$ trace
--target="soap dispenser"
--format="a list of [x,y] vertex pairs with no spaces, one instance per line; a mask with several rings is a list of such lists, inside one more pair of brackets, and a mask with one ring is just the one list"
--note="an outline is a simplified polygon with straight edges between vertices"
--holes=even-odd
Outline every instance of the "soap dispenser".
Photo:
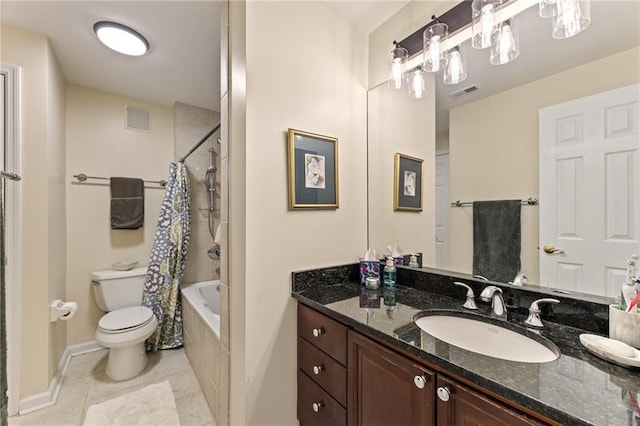
[[386,261],[386,265],[383,271],[383,286],[388,289],[395,289],[397,284],[397,278],[396,268],[394,265],[394,261],[392,257],[388,257]]

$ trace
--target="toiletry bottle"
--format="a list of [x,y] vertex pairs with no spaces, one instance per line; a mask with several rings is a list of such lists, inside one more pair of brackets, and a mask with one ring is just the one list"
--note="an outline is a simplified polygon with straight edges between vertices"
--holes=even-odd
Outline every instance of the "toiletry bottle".
[[383,276],[383,285],[385,288],[389,288],[393,289],[396,288],[397,281],[396,280],[396,269],[394,265],[394,261],[392,257],[388,257],[386,262],[386,266],[384,267]]

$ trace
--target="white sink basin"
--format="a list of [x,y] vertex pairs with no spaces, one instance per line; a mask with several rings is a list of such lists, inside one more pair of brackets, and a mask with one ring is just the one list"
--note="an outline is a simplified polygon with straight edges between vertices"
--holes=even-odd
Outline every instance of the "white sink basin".
[[500,359],[528,363],[541,363],[553,361],[559,357],[559,351],[550,348],[553,344],[546,345],[526,336],[495,324],[464,317],[451,316],[444,314],[438,314],[421,317],[415,321],[416,325],[429,335],[455,346],[477,353]]

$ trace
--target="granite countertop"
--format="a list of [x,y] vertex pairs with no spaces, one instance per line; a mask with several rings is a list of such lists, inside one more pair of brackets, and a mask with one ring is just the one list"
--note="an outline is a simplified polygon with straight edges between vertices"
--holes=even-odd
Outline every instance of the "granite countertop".
[[[470,352],[437,339],[420,330],[413,322],[414,315],[423,310],[469,311],[462,308],[463,300],[409,287],[400,286],[393,292],[365,290],[361,285],[353,282],[306,288],[292,293],[294,298],[355,329],[376,337],[398,348],[411,353],[438,368],[465,379],[520,405],[562,424],[613,425],[639,425],[640,375],[639,370],[626,369],[607,362],[587,352],[578,341],[584,330],[543,320],[545,326],[540,335],[552,341],[562,353],[556,361],[534,364],[502,360]],[[506,322],[521,325],[526,316],[510,312]],[[479,303],[480,309],[473,313],[489,317],[489,305]]]

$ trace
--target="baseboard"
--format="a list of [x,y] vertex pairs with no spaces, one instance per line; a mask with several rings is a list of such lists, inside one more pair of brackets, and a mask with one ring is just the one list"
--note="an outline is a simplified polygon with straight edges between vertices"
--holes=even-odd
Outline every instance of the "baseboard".
[[104,349],[97,341],[91,341],[69,346],[65,350],[59,362],[56,373],[52,379],[48,390],[44,392],[21,399],[19,405],[19,415],[24,415],[54,405],[57,401],[61,387],[72,357]]

